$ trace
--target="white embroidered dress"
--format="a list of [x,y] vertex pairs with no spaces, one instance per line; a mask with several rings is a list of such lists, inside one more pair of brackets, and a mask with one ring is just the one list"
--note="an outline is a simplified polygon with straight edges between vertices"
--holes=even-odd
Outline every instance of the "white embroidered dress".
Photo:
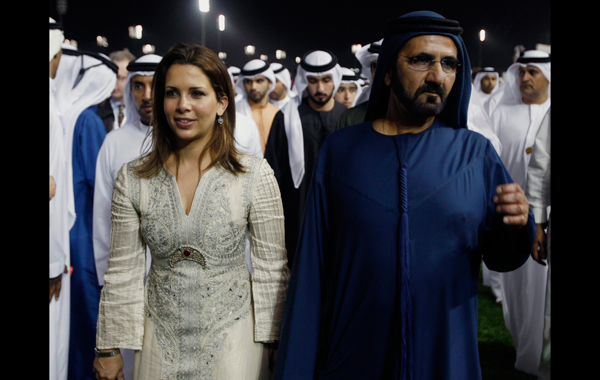
[[[155,178],[139,179],[132,171],[139,159],[124,165],[118,174],[113,195],[110,257],[105,275],[98,320],[97,347],[103,349],[118,347],[136,349],[134,379],[257,379],[268,378],[264,345],[258,342],[270,342],[279,339],[285,295],[289,278],[284,241],[283,212],[278,186],[272,170],[264,159],[241,154],[241,162],[248,172],[236,176],[216,165],[202,176],[195,193],[189,215],[185,214],[175,177],[164,169]],[[250,276],[245,261],[245,239],[247,230],[250,236],[253,272]],[[153,262],[144,287],[145,243],[150,247]]]

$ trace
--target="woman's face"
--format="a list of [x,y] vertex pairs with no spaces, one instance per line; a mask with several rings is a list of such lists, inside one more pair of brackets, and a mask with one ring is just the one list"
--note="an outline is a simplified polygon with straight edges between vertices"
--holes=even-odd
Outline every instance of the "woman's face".
[[164,110],[166,118],[180,145],[204,138],[210,138],[217,117],[223,115],[228,105],[228,100],[226,96],[219,101],[209,79],[199,67],[189,64],[174,64],[167,70],[165,84]]

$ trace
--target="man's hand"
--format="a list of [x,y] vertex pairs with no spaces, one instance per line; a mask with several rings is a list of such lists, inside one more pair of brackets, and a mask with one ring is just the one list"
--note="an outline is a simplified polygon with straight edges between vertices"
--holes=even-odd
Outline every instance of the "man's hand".
[[502,220],[505,226],[523,227],[528,221],[529,204],[525,195],[519,184],[515,183],[511,183],[509,184],[499,185],[496,189],[497,194],[493,199],[496,205],[496,211],[499,213],[504,215]]
[[93,370],[96,376],[96,379],[103,380],[124,380],[124,376],[123,371],[124,364],[122,354],[117,354],[117,355],[110,357],[104,357],[102,358],[96,357],[93,364]]
[[[61,287],[61,282],[63,274],[60,275],[54,278],[49,279],[50,284],[49,295],[49,301],[50,303],[54,295],[55,298],[57,302],[58,300],[60,295]],[[63,273],[68,273],[68,269],[66,265]]]
[[56,192],[56,184],[54,178],[51,176],[49,176],[50,186],[50,200],[53,198]]
[[533,247],[532,254],[533,259],[542,265],[546,266],[546,262],[542,261],[547,259],[546,243],[546,234],[543,224],[536,224],[537,228]]

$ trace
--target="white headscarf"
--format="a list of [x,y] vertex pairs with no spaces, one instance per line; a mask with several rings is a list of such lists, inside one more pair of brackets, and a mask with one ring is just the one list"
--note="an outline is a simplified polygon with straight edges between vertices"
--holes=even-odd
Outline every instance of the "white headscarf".
[[[55,28],[51,25],[51,29],[49,31],[49,40],[50,38],[49,44],[50,62],[56,54],[60,51],[62,43],[64,42],[64,34],[62,30]],[[49,18],[50,25],[51,24],[56,24],[55,19]]]
[[370,85],[358,96],[358,94],[356,98],[355,104],[360,104],[368,100],[370,95],[371,87],[373,80],[371,69],[371,63],[377,60],[379,55],[379,49],[384,40],[382,38],[381,40],[365,45],[354,55],[361,64],[362,68],[362,73],[366,78]]
[[150,66],[147,68],[140,67],[139,70],[145,70],[143,71],[129,71],[131,66],[135,69],[135,64],[150,64],[154,65],[159,63],[162,59],[161,56],[153,54],[147,54],[129,63],[128,68],[127,80],[124,89],[125,119],[129,123],[137,126],[140,120],[140,116],[137,110],[131,89],[132,78],[136,76],[153,76],[156,72]]
[[232,83],[234,86],[235,88],[235,83],[234,79],[238,76],[241,70],[238,67],[234,66],[229,66],[227,69],[227,70],[230,75],[230,76]]
[[253,59],[244,65],[238,77],[235,91],[238,95],[241,94],[241,96],[236,96],[236,111],[248,116],[252,117],[252,112],[247,99],[248,99],[247,93],[243,83],[246,78],[252,79],[257,77],[262,76],[268,79],[270,83],[270,86],[265,95],[266,97],[273,90],[276,84],[275,75],[269,66],[265,61],[258,59]]
[[[547,80],[551,83],[551,62],[529,62],[530,60],[543,59],[547,59],[551,56],[548,53],[536,50],[530,50],[524,52],[522,56],[513,64],[507,69],[507,79],[502,97],[498,103],[522,103],[522,95],[519,86],[519,68],[525,68],[528,66],[534,66],[540,70]],[[551,98],[550,84],[548,85],[548,97]]]
[[282,82],[285,87],[287,92],[286,96],[292,98],[297,96],[297,94],[293,89],[292,91],[292,86],[291,75],[288,69],[284,67],[281,63],[275,62],[270,64],[270,67],[274,74],[277,79]]
[[356,94],[352,103],[351,107],[354,107],[357,103],[357,101],[363,91],[360,81],[361,81],[360,77],[355,72],[348,68],[343,67],[342,72],[343,76],[342,77],[341,83],[348,84],[355,84],[357,88],[356,90]]
[[[116,84],[118,67],[105,55],[93,53],[84,53],[67,44],[62,44],[63,54],[56,75],[56,100],[58,109],[62,116],[65,129],[65,141],[69,163],[71,163],[74,128],[79,115],[90,106],[98,104],[110,96]],[[86,69],[82,77],[80,71]],[[77,85],[73,87],[77,80]]]
[[[499,73],[491,67],[485,67],[480,72],[476,74],[473,84],[474,90],[481,94],[485,95],[490,96],[496,93],[500,90],[501,83]],[[492,90],[490,94],[484,93],[481,88],[481,81],[486,75],[491,75],[495,76],[497,81],[495,86]]]
[[[299,96],[296,102],[299,105],[304,97],[308,96],[306,89],[308,85],[308,81],[307,77],[309,75],[318,77],[332,74],[334,85],[332,96],[337,90],[341,82],[342,76],[342,70],[339,64],[337,64],[337,57],[328,51],[318,50],[308,52],[303,58],[301,62],[298,66],[294,84],[294,89]],[[323,67],[323,72],[318,68]]]

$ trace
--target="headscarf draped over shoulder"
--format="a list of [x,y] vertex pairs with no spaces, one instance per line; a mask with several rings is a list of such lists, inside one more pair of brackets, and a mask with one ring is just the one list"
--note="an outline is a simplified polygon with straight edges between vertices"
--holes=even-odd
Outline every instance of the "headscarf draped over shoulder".
[[385,117],[387,110],[390,91],[390,87],[385,85],[384,78],[390,65],[395,64],[398,51],[412,38],[422,35],[439,35],[446,36],[452,39],[457,47],[458,59],[461,63],[457,72],[456,79],[443,110],[437,118],[453,128],[467,128],[467,117],[471,88],[471,67],[465,44],[460,36],[462,29],[457,21],[447,19],[437,13],[429,11],[418,11],[409,13],[387,22],[383,30],[384,39],[380,50],[365,120],[374,120]]

